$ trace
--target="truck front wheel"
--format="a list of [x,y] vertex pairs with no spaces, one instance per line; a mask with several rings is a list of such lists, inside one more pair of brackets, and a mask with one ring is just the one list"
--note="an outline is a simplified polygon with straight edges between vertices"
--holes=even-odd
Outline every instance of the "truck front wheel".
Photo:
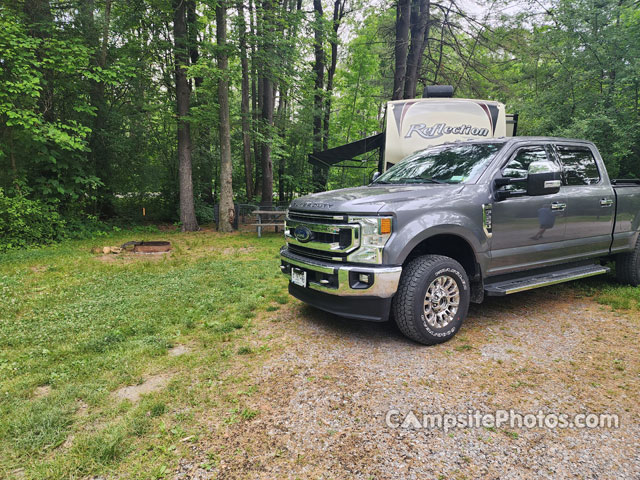
[[467,314],[470,298],[470,287],[468,277],[462,266],[452,258],[439,255],[425,255],[411,260],[403,270],[398,289],[393,301],[393,310],[396,322],[403,334],[415,341],[428,345],[445,342],[456,334]]

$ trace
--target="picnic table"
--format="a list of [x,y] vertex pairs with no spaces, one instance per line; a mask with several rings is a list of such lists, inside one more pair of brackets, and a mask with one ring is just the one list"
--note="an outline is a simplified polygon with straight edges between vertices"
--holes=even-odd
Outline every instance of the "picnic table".
[[264,227],[271,226],[275,226],[275,232],[278,233],[278,227],[284,227],[284,218],[286,215],[286,211],[280,210],[256,210],[251,213],[256,215],[257,223],[254,224],[257,228],[258,237],[261,237],[262,229]]

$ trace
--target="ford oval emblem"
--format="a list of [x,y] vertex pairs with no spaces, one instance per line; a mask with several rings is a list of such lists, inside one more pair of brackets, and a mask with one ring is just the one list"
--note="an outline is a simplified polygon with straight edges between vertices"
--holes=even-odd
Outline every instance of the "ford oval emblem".
[[310,229],[304,225],[300,225],[295,228],[294,232],[294,236],[299,242],[304,243],[305,243],[311,240],[312,233]]

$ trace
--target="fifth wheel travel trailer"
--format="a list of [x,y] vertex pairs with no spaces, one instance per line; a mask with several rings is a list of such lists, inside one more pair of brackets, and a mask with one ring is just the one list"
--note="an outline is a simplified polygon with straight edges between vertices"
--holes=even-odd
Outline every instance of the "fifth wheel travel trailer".
[[380,149],[378,169],[381,173],[414,152],[430,146],[461,140],[516,136],[518,114],[506,114],[504,104],[495,101],[472,99],[453,98],[453,86],[427,86],[424,92],[424,98],[392,101],[387,102],[383,132],[352,143],[309,155],[309,163],[330,167],[363,154]]

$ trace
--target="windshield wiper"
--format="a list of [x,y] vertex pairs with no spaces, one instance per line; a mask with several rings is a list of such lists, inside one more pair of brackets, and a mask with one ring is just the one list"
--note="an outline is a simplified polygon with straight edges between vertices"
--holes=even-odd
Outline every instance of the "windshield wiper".
[[446,182],[439,180],[438,180],[431,178],[418,178],[416,179],[409,179],[405,180],[405,183],[428,183],[441,184],[445,184]]

